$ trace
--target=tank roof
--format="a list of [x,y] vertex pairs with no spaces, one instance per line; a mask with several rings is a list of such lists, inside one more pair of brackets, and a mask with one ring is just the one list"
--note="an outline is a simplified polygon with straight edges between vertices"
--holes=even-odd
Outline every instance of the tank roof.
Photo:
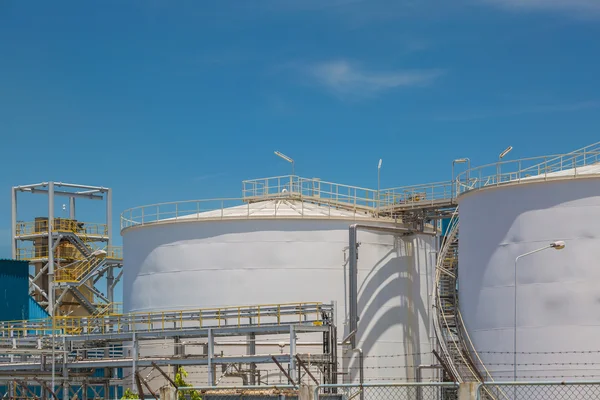
[[282,218],[288,217],[293,218],[299,217],[306,218],[347,218],[351,219],[360,218],[372,218],[367,212],[348,210],[291,199],[271,199],[215,210],[197,213],[193,213],[186,215],[177,217],[177,220],[196,219],[231,218],[262,218],[271,218],[275,217]]

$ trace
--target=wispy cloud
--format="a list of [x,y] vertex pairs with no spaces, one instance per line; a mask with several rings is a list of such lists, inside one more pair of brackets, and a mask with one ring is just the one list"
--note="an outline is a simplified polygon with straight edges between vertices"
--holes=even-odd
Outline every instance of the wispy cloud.
[[589,15],[591,13],[600,16],[600,0],[481,0],[481,1],[504,8],[517,11],[550,11],[573,12],[584,15]]
[[551,104],[520,107],[520,108],[488,110],[479,110],[466,113],[458,112],[447,115],[438,116],[434,119],[444,121],[466,121],[522,115],[532,114],[561,113],[600,109],[600,101],[586,101],[581,102],[558,104]]
[[386,91],[403,87],[424,86],[431,84],[445,72],[441,70],[406,70],[386,71],[366,70],[354,63],[344,60],[337,60],[310,65],[303,68],[304,73],[314,82],[334,94],[345,98],[370,97]]
[[194,182],[199,182],[208,180],[213,179],[218,177],[227,175],[227,174],[223,172],[221,173],[216,173],[203,175],[197,176],[192,178]]

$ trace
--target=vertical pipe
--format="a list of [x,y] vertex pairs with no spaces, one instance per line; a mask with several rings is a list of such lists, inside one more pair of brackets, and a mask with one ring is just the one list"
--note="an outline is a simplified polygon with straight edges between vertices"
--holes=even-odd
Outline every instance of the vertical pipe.
[[75,197],[69,197],[69,218],[73,220],[76,219]]
[[47,291],[48,295],[48,312],[52,320],[52,355],[51,377],[52,391],[55,391],[55,376],[56,372],[55,353],[55,319],[54,300],[55,295],[54,286],[54,266],[53,237],[54,215],[54,182],[48,182],[48,238],[47,242],[48,250],[48,287]]
[[[256,337],[255,333],[252,333],[247,336],[248,346],[248,354],[251,355],[256,355]],[[250,385],[256,385],[256,363],[250,363]]]
[[290,325],[290,341],[289,368],[292,384],[296,384],[298,380],[295,362],[296,346],[296,336],[295,329],[294,325]]
[[108,188],[106,194],[106,222],[108,238],[107,245],[110,248],[112,245],[112,189]]
[[66,338],[67,337],[63,336],[63,344],[63,362],[62,366],[63,386],[63,399],[68,399],[69,397],[69,379],[67,365],[67,356],[66,358],[67,352]]
[[136,335],[135,331],[132,335],[132,385],[131,385],[133,393],[137,393],[136,375],[137,369],[138,347],[137,341],[136,339]]
[[208,332],[208,345],[207,343],[208,351],[208,386],[213,386],[214,384],[213,366],[214,348],[214,342],[213,331],[209,327]]
[[107,279],[106,277],[107,285],[107,296],[109,304],[109,313],[113,314],[114,310],[114,267],[110,266],[107,271]]
[[17,258],[17,238],[16,240],[17,233],[16,229],[17,219],[17,188],[13,187],[11,190],[11,201],[12,205],[11,220],[12,225],[11,226],[11,244],[12,258],[15,259]]
[[364,400],[364,386],[363,388],[364,380],[364,361],[363,352],[361,348],[356,348],[352,350],[358,353],[359,357],[359,372],[360,394],[360,400]]
[[354,224],[349,227],[349,303],[348,307],[349,309],[349,329],[348,334],[354,332],[354,334],[351,338],[351,345],[354,349],[356,345],[356,332],[358,319],[357,310],[358,305],[357,302],[357,233],[358,225]]

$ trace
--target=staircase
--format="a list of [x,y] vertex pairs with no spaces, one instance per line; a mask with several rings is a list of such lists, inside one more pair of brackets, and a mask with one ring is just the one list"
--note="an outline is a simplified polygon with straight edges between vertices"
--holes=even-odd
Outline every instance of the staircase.
[[61,235],[67,240],[83,255],[87,258],[89,258],[93,252],[87,244],[83,241],[82,241],[80,237],[75,234],[71,232],[61,232]]
[[[462,382],[480,382],[484,380],[480,372],[482,370],[490,378],[485,367],[474,350],[467,333],[463,325],[459,310],[457,285],[458,279],[458,208],[454,214],[449,225],[448,230],[440,251],[436,271],[435,312],[435,328],[441,350],[441,354],[453,376],[448,376],[447,379]],[[472,358],[473,353],[477,361]]]
[[57,270],[56,275],[56,282],[76,284],[76,286],[79,286],[85,282],[105,264],[105,257],[97,257],[92,255],[90,257],[80,261],[73,267],[64,267]]
[[90,314],[92,314],[96,313],[97,309],[97,307],[90,301],[87,298],[77,287],[72,286],[72,287],[68,288],[75,298],[76,298],[83,308],[87,310]]

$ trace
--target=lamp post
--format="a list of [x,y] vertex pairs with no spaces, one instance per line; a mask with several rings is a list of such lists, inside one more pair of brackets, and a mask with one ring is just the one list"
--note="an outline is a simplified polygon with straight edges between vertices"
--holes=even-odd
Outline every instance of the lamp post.
[[278,151],[275,151],[274,154],[279,157],[292,164],[292,175],[295,175],[295,164],[293,159],[289,157]]
[[506,149],[499,154],[498,162],[497,167],[497,184],[500,183],[500,164],[502,160],[507,154],[511,152],[513,148],[512,146],[508,146]]
[[466,177],[467,185],[469,180],[470,160],[469,158],[461,158],[453,160],[452,165],[452,191],[451,195],[453,199],[456,196],[455,183],[454,168],[455,164],[467,163],[467,168]]
[[561,250],[565,248],[566,245],[564,241],[555,241],[546,246],[520,255],[515,258],[514,267],[514,344],[514,357],[513,361],[514,367],[514,380],[516,383],[517,377],[517,266],[519,259],[533,254],[539,252],[549,249]]
[[382,165],[382,159],[379,159],[378,168],[378,177],[377,196],[377,214],[379,217],[380,199],[380,172]]

